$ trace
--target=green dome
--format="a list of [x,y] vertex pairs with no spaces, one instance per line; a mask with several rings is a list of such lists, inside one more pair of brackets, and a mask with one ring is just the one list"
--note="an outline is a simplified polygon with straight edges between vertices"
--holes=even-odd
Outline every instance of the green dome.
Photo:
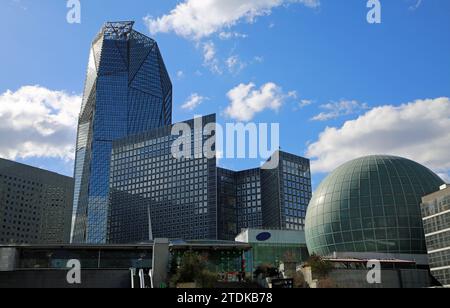
[[310,253],[325,256],[330,255],[334,252],[363,252],[404,254],[426,254],[426,248],[420,208],[421,198],[425,195],[437,191],[443,182],[438,176],[424,166],[410,160],[398,157],[386,156],[370,156],[354,160],[343,165],[330,174],[321,184],[314,194],[307,211],[305,231],[308,249]]

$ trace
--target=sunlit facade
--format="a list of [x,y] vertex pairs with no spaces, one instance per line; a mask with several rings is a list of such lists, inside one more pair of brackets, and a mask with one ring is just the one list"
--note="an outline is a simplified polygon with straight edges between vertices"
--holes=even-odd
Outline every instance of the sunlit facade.
[[[172,147],[179,137],[172,134],[173,125],[160,128],[141,134],[114,141],[111,165],[109,218],[108,229],[108,242],[114,244],[134,243],[148,241],[158,238],[196,240],[217,239],[217,190],[216,186],[217,174],[215,152],[212,158],[201,155],[196,158],[193,154],[202,151],[202,147],[211,136],[204,135],[201,128],[200,133],[194,132],[194,120],[182,122],[192,128],[191,148],[193,153],[188,157],[177,158],[173,156]],[[201,118],[202,125],[214,124],[216,120],[215,114]]]
[[172,106],[172,85],[156,42],[133,29],[133,22],[111,22],[105,24],[91,46],[88,69],[78,128],[75,169],[75,187],[71,238],[73,243],[106,243],[107,223],[107,211],[109,192],[109,182],[110,160],[113,140],[122,138],[171,124]]

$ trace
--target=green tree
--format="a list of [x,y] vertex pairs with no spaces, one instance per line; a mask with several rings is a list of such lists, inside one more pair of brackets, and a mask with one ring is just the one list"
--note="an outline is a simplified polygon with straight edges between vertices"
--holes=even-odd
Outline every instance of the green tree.
[[279,272],[278,269],[277,269],[270,264],[262,264],[258,266],[254,273],[255,277],[258,277],[261,273],[263,277],[263,278],[270,277],[277,277],[279,276]]
[[312,273],[320,278],[324,278],[328,276],[329,274],[334,268],[333,264],[329,261],[324,259],[321,257],[314,254],[310,256],[310,257],[306,264],[306,266],[307,266],[311,267]]
[[203,258],[194,252],[188,251],[183,254],[180,264],[176,272],[172,277],[171,282],[174,287],[180,283],[188,283],[195,282],[198,287],[205,288],[212,288],[217,281],[218,274],[212,272],[207,269],[207,263],[204,258]]

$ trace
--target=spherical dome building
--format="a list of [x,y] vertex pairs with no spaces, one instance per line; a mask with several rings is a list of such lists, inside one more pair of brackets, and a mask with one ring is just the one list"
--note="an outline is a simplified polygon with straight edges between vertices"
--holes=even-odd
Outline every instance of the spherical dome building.
[[398,157],[386,156],[370,156],[351,161],[338,168],[323,181],[314,194],[307,211],[305,231],[308,249],[310,253],[328,257],[334,253],[345,253],[349,252],[360,253],[415,254],[426,254],[426,248],[420,208],[421,198],[430,193],[437,191],[443,182],[438,176],[424,166],[410,160]]

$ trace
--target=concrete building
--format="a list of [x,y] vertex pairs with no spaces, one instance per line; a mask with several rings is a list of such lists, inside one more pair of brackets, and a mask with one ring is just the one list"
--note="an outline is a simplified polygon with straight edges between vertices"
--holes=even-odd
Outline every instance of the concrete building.
[[8,160],[0,159],[0,244],[62,244],[70,242],[70,231],[74,184],[73,178],[68,177]]
[[429,261],[432,275],[442,284],[447,287],[450,287],[450,185],[443,185],[439,191],[423,197],[421,206]]

